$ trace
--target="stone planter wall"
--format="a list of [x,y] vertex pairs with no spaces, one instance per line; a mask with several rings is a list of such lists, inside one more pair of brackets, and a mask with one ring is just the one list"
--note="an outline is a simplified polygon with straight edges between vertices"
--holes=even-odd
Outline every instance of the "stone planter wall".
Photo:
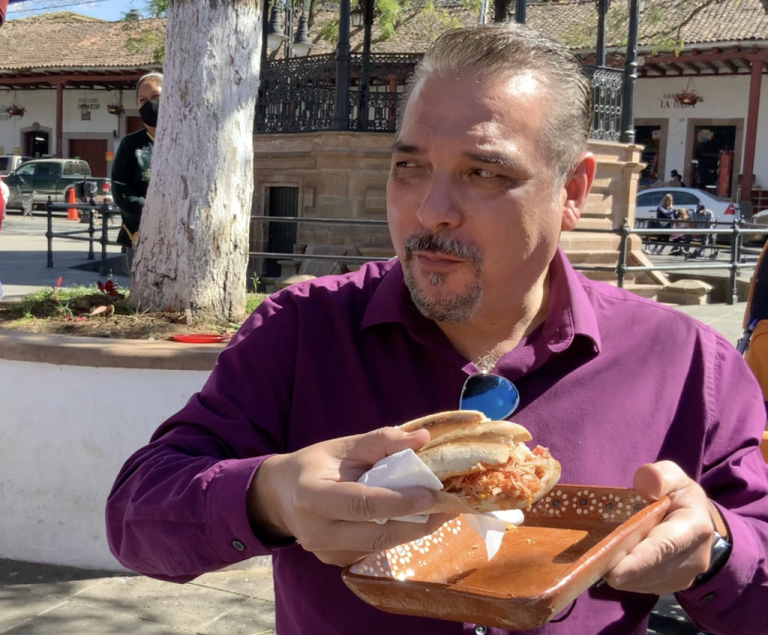
[[124,341],[37,335],[0,330],[0,558],[104,569],[122,569],[107,548],[104,525],[104,503],[119,470],[128,457],[147,441],[162,421],[180,408],[206,381],[221,346],[194,346],[165,342]]

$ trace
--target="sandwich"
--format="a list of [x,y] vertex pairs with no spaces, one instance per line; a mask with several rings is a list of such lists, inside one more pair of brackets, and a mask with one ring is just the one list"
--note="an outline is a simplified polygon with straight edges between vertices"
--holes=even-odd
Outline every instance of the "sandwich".
[[425,429],[430,432],[431,440],[415,453],[441,482],[444,489],[436,493],[437,504],[430,512],[465,513],[479,513],[502,510],[528,508],[551,490],[559,480],[561,471],[559,462],[550,455],[548,449],[540,446],[530,449],[525,443],[532,439],[528,430],[521,425],[506,421],[491,421],[478,411],[450,411],[427,416],[409,422],[399,427],[407,432]]

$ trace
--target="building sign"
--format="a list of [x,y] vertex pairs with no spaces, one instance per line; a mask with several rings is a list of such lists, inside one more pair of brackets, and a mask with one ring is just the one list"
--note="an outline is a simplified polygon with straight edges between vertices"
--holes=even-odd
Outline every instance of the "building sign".
[[9,106],[5,105],[0,105],[0,120],[9,120],[10,118],[9,110]]
[[660,109],[668,109],[672,108],[677,109],[695,108],[696,104],[694,103],[685,103],[678,97],[683,93],[665,93],[660,97],[658,98]]
[[106,161],[109,162],[114,160],[114,153],[110,151],[109,151],[107,152],[106,153]]
[[90,97],[91,98],[80,98],[78,101],[78,107],[82,110],[98,110],[100,107],[99,99]]

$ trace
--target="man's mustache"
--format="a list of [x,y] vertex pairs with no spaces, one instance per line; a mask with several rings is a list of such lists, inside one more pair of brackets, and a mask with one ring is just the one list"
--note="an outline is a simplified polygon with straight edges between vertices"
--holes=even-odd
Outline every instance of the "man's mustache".
[[406,237],[403,244],[406,260],[410,260],[414,252],[430,252],[447,255],[469,261],[478,272],[481,268],[482,260],[479,248],[475,245],[463,243],[446,235],[432,232],[425,231],[412,234]]

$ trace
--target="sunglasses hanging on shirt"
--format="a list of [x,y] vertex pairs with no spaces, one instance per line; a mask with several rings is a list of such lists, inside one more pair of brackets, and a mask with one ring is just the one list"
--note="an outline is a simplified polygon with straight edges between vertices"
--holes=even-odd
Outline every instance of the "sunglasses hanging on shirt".
[[519,392],[512,382],[505,378],[497,375],[486,373],[479,373],[468,376],[461,391],[459,406],[460,410],[474,410],[482,412],[487,418],[493,421],[503,420],[512,415],[518,407],[520,402]]

